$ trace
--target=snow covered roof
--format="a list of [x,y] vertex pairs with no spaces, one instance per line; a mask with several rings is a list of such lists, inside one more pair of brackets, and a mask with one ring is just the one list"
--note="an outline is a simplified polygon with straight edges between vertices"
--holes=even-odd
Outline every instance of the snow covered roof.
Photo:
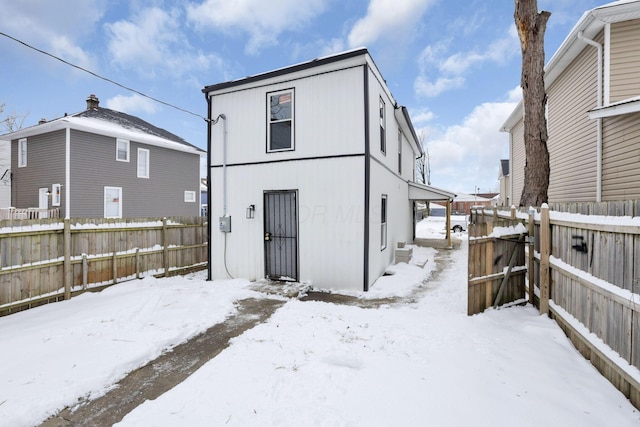
[[182,138],[166,130],[153,125],[137,117],[122,112],[100,107],[94,107],[84,111],[45,122],[11,133],[1,136],[5,139],[11,140],[31,136],[62,129],[68,128],[129,140],[179,151],[201,154],[205,151],[189,143]]

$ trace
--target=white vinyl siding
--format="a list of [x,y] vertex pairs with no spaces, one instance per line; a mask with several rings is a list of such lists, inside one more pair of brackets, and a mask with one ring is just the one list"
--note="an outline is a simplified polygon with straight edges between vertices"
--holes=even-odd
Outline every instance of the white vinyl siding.
[[554,82],[548,90],[548,147],[550,154],[550,181],[548,193],[549,202],[596,201],[596,152],[597,148],[596,121],[588,118],[587,112],[597,106],[597,50],[587,46]]
[[138,148],[137,153],[137,178],[149,178],[149,149]]
[[613,103],[640,95],[640,57],[640,19],[611,24],[610,51],[610,102]]
[[130,141],[118,138],[116,141],[116,161],[129,162],[130,154]]
[[294,135],[294,120],[295,110],[294,89],[286,90],[267,94],[267,151],[270,152],[294,150],[295,146]]
[[524,123],[522,119],[511,129],[512,138],[512,142],[510,164],[511,186],[512,203],[518,207],[524,186],[524,168],[526,160],[526,156],[524,144]]
[[18,167],[26,167],[27,165],[27,138],[23,138],[18,140]]
[[602,187],[602,201],[615,200],[629,200],[640,199],[640,181],[638,177],[640,170],[640,113],[634,113],[603,119],[603,164]]

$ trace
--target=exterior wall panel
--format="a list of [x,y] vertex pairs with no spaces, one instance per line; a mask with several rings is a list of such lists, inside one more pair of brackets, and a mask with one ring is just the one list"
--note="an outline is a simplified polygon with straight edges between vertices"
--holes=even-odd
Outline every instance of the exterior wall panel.
[[[12,196],[12,206],[20,208],[39,207],[39,188],[46,188],[51,189],[51,185],[58,183],[63,184],[65,176],[64,169],[59,166],[64,165],[65,143],[65,129],[39,135],[27,137],[27,166],[19,168],[17,164],[18,140],[12,140],[11,145]],[[64,216],[64,196],[61,200],[60,213]],[[51,200],[49,199],[49,207],[51,207]]]
[[[395,250],[398,242],[411,243],[413,235],[413,208],[408,196],[408,185],[400,178],[378,162],[373,160],[371,166],[370,201],[371,201],[369,231],[370,238],[369,243],[369,289],[375,289],[375,282],[384,272],[388,266],[394,262]],[[387,196],[387,225],[386,248],[381,249],[381,199],[383,194]]]
[[[214,97],[212,108],[214,118],[221,114],[225,114],[227,130],[227,149],[226,158],[227,164],[249,163],[350,154],[360,154],[364,153],[363,136],[364,123],[363,86],[363,77],[362,66],[299,79],[283,78],[284,82],[268,86],[239,90]],[[294,88],[294,116],[295,150],[289,151],[266,153],[267,113],[267,93],[290,88]],[[223,161],[223,131],[224,123],[220,122],[212,127],[212,165],[220,165]]]
[[640,199],[640,180],[638,180],[638,168],[640,164],[640,113],[623,115],[603,119],[603,162],[602,195],[603,200],[627,200]]
[[[548,90],[548,145],[550,156],[550,182],[548,195],[550,202],[596,201],[596,155],[597,147],[596,122],[588,118],[587,112],[596,106],[597,80],[597,50],[587,46],[556,80]],[[601,33],[598,38],[603,38]]]
[[[158,147],[140,144],[130,140],[130,162],[115,161],[116,138],[79,131],[71,130],[71,217],[104,217],[104,187],[122,187],[122,217],[195,216],[199,215],[197,196],[199,189],[199,156]],[[137,177],[137,148],[149,148],[150,179]],[[184,203],[184,190],[196,191],[196,203]]]
[[[307,160],[273,164],[266,164],[228,167],[227,213],[232,219],[231,233],[224,234],[214,227],[210,241],[212,253],[211,267],[214,278],[225,278],[225,236],[227,268],[234,277],[242,277],[252,280],[264,279],[264,215],[263,196],[265,191],[286,190],[297,190],[299,231],[298,235],[299,279],[327,289],[343,289],[362,290],[363,279],[364,189],[364,156],[347,158]],[[210,206],[214,221],[223,214],[223,171],[221,167],[212,169],[212,178],[217,190],[212,192]],[[246,219],[246,209],[251,205],[255,206],[255,218]]]
[[640,19],[617,23],[611,25],[611,35],[610,46],[611,52],[610,73],[610,102],[613,103],[626,99],[640,95],[640,74],[638,71],[640,68]]
[[510,171],[511,179],[510,183],[512,190],[511,192],[512,198],[511,204],[518,206],[520,202],[521,197],[524,186],[524,168],[526,160],[524,141],[524,132],[523,127],[524,123],[522,119],[512,128],[511,133],[512,138],[511,145]]

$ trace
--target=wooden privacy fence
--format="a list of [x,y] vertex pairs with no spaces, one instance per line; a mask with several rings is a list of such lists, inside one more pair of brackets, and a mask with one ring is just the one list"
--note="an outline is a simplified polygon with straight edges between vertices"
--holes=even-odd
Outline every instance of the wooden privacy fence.
[[518,232],[517,225],[521,223],[512,218],[504,219],[491,217],[491,221],[479,221],[472,218],[468,233],[469,237],[468,284],[468,315],[482,312],[489,307],[509,303],[525,299],[525,278],[526,269],[524,259],[525,230]]
[[[529,236],[525,250],[526,279],[524,288],[528,295],[528,300],[537,306],[542,314],[547,314],[554,319],[580,352],[613,384],[628,397],[636,407],[640,408],[640,202],[626,202],[559,204],[527,212],[505,211],[496,209],[474,211],[471,222],[489,227],[497,221],[517,221],[527,225]],[[489,305],[477,303],[471,296],[478,272],[471,270],[477,259],[499,256],[494,246],[492,255],[487,247],[480,256],[471,250],[476,245],[470,236],[469,247],[469,313],[480,312]]]
[[208,241],[206,218],[198,217],[155,219],[94,219],[1,221],[0,226],[0,316],[44,303],[70,298],[72,294],[90,289],[97,289],[123,281],[138,278],[147,275],[165,276],[190,269],[194,270],[206,266]]

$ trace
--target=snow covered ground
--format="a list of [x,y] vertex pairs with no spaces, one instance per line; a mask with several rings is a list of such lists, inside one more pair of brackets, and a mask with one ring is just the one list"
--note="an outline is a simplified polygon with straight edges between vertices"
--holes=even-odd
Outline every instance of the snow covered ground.
[[[532,426],[537,425],[588,426],[617,426],[640,425],[640,413],[575,350],[552,320],[539,315],[532,306],[493,310],[472,317],[466,316],[466,232],[454,235],[463,241],[459,249],[439,254],[434,249],[414,248],[416,259],[428,261],[423,268],[404,264],[391,267],[396,274],[379,279],[369,296],[391,296],[419,289],[418,302],[370,309],[319,302],[289,301],[264,323],[234,339],[232,345],[182,383],[154,401],[147,401],[123,419],[119,426],[425,426]],[[244,280],[206,282],[204,273],[183,277],[132,281],[92,294],[0,318],[0,340],[3,350],[0,367],[0,426],[33,426],[84,395],[99,396],[127,372],[148,362],[167,348],[192,337],[234,312],[233,301],[250,296],[261,296]],[[418,237],[443,238],[442,218],[427,219],[418,224]],[[444,254],[450,261],[436,278],[430,278],[437,258]]]

